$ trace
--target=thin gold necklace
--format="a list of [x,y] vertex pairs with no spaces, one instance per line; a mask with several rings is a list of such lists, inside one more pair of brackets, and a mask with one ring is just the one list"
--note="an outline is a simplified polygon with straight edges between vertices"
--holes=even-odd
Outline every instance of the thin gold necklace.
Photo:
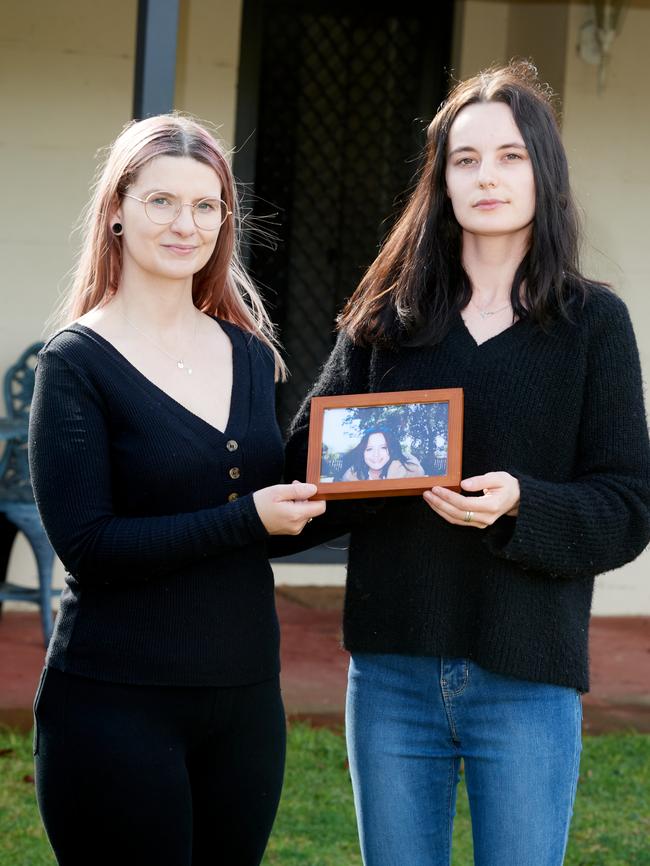
[[[181,357],[176,357],[168,352],[155,340],[131,321],[121,309],[120,311],[123,317],[129,326],[144,337],[163,354],[173,361],[178,369],[185,371],[188,375],[192,375],[193,369],[186,360],[187,354],[183,352]],[[198,323],[198,317],[195,321],[192,343],[195,343]]]
[[477,304],[474,301],[472,296],[469,301],[474,307],[483,321],[502,312],[508,309],[512,306],[510,302],[497,310],[491,311],[484,309],[479,308]]

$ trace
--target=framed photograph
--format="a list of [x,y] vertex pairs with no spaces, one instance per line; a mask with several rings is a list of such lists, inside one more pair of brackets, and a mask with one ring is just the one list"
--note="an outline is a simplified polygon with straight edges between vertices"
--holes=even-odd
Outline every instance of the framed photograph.
[[462,453],[463,417],[463,389],[437,389],[320,397],[312,398],[308,448],[307,481],[317,485],[318,490],[313,499],[334,499],[405,495],[417,495],[435,485],[460,489]]

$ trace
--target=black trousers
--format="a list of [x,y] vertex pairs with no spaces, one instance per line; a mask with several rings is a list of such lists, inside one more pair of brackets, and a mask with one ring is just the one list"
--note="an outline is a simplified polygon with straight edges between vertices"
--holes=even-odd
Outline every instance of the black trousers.
[[34,747],[37,797],[44,825],[60,866],[252,866],[261,861],[278,805],[284,770],[286,727],[278,679],[249,686],[222,688],[136,686],[102,682],[49,669],[44,672],[35,703]]

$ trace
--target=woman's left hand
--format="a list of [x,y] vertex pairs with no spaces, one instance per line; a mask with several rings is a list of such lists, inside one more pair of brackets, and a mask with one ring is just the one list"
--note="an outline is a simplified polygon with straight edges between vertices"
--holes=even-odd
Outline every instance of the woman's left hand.
[[520,488],[518,480],[507,472],[497,471],[461,480],[462,489],[470,492],[482,490],[483,496],[466,496],[446,488],[435,487],[430,491],[425,491],[423,495],[426,502],[433,510],[449,523],[483,529],[491,525],[502,515],[517,516],[520,498]]

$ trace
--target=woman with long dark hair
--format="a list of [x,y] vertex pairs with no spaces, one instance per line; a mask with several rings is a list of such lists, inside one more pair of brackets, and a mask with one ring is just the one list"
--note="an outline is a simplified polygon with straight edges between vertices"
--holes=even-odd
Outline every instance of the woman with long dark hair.
[[[638,353],[626,306],[608,287],[583,277],[578,266],[578,219],[569,186],[567,162],[548,92],[530,65],[522,63],[487,71],[456,86],[430,124],[423,170],[406,208],[340,317],[339,339],[311,395],[463,387],[465,406],[462,492],[434,487],[421,498],[395,498],[352,505],[337,503],[307,530],[312,542],[351,529],[343,640],[351,653],[346,733],[365,866],[448,866],[458,773],[463,760],[472,817],[475,863],[484,866],[561,866],[576,789],[581,742],[581,694],[588,689],[588,625],[594,576],[634,559],[650,538],[650,459]],[[286,454],[289,477],[303,477],[310,400],[306,401],[294,422]]]
[[267,313],[238,256],[238,209],[234,181],[224,150],[206,129],[185,116],[164,115],[128,124],[111,147],[87,211],[86,235],[61,326],[39,355],[30,425],[30,462],[35,495],[45,529],[68,574],[35,705],[36,792],[45,827],[60,866],[123,864],[256,866],[261,861],[279,800],[284,767],[285,723],[279,684],[279,635],[266,542],[273,533],[297,533],[323,506],[303,501],[315,492],[314,485],[278,485],[284,455],[274,410],[274,381],[284,370]]
[[368,429],[364,434],[360,442],[343,457],[341,480],[346,481],[365,479],[399,478],[424,475],[424,470],[415,456],[404,454],[398,437],[389,427]]

